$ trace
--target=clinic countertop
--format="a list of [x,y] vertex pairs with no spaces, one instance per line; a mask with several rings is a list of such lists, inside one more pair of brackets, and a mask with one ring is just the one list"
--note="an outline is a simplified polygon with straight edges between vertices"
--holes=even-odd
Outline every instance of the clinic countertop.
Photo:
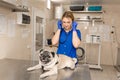
[[2,59],[4,60],[0,60],[0,80],[91,80],[91,78],[89,68],[87,64],[85,64],[77,65],[77,66],[74,70],[66,69],[62,69],[58,71],[58,74],[54,75],[41,79],[39,77],[40,73],[41,75],[42,70],[37,70],[28,72],[26,69],[30,66],[32,66],[38,64],[38,62],[29,61],[25,60],[20,60],[6,59]]

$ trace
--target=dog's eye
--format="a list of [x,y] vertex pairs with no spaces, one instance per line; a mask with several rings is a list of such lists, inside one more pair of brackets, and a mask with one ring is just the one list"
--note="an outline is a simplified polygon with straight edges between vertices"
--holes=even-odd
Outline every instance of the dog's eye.
[[50,58],[50,56],[47,57]]
[[43,54],[40,55],[43,56]]

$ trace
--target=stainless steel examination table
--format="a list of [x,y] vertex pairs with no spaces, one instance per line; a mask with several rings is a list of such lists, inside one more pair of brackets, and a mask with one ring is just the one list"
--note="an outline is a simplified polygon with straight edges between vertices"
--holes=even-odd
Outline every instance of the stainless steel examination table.
[[77,65],[76,69],[74,70],[67,69],[63,69],[59,70],[58,74],[50,76],[51,77],[45,77],[47,78],[40,79],[39,76],[41,74],[42,70],[38,70],[27,72],[26,69],[31,66],[38,64],[37,62],[22,60],[5,59],[4,59],[2,60],[0,60],[0,80],[91,80],[91,78],[88,65],[86,64]]

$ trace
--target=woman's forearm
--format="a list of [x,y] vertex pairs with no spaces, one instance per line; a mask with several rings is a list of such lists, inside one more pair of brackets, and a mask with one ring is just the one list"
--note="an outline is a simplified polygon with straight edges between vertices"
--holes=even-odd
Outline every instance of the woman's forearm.
[[52,40],[52,45],[54,45],[58,44],[60,33],[61,30],[59,28],[53,37]]
[[80,44],[80,40],[78,36],[76,31],[73,31],[73,35],[72,42],[74,47],[77,48],[78,48]]

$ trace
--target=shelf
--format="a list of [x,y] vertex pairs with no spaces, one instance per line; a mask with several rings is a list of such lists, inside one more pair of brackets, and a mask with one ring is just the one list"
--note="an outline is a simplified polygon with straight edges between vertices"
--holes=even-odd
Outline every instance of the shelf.
[[[77,17],[75,18],[76,21],[81,21],[81,22],[103,22],[104,23],[104,21],[103,21],[103,14],[102,14],[104,11],[70,11],[73,12],[73,14],[75,14]],[[78,16],[80,16],[79,18]],[[82,15],[85,14],[85,15]],[[100,14],[99,13],[100,13]],[[91,14],[92,14],[92,15]],[[98,15],[99,14],[99,15]],[[84,17],[83,17],[84,16]]]
[[78,21],[91,22],[94,20],[96,22],[103,22],[103,20],[101,19],[83,19],[77,18],[74,20]]
[[77,13],[103,13],[105,11],[72,11],[70,12]]
[[89,68],[92,69],[97,69],[102,71],[104,69],[99,65],[92,64],[94,65],[90,64],[89,63]]

